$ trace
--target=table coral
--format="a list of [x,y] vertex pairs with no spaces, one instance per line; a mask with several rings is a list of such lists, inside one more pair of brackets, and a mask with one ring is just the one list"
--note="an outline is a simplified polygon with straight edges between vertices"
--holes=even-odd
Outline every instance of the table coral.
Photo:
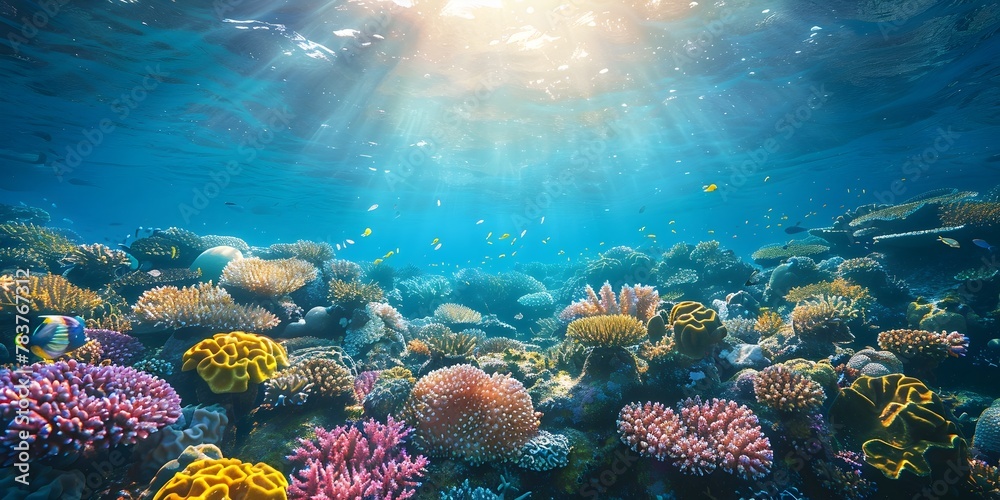
[[238,331],[228,333],[220,333],[193,346],[184,353],[182,371],[197,369],[198,374],[207,382],[213,393],[241,393],[247,391],[250,381],[258,385],[274,375],[278,368],[288,366],[288,360],[284,347],[265,336]]
[[197,326],[218,329],[238,329],[264,331],[280,324],[278,318],[261,307],[240,305],[223,289],[208,283],[178,289],[173,286],[162,286],[148,290],[141,295],[132,310],[140,323],[152,324],[153,327],[174,329]]
[[263,260],[255,257],[232,260],[223,270],[220,285],[234,287],[246,290],[256,295],[266,297],[279,297],[296,291],[317,278],[318,272],[315,266],[303,260],[297,259]]

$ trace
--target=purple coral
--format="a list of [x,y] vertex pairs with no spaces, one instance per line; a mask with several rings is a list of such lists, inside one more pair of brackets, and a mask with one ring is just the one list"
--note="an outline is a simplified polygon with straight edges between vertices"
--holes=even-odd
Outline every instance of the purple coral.
[[412,497],[420,485],[419,478],[423,477],[428,461],[424,456],[410,457],[402,446],[403,440],[413,430],[389,416],[385,425],[371,419],[365,421],[360,429],[356,426],[338,426],[328,431],[322,428],[316,428],[316,441],[300,439],[302,446],[296,449],[288,458],[298,469],[293,476],[288,492],[290,500],[324,498],[332,500],[367,498],[378,499],[406,499]]
[[109,359],[112,363],[117,365],[128,366],[139,360],[145,351],[145,348],[141,342],[134,337],[111,330],[97,329],[86,329],[85,331],[88,337],[93,340],[97,340],[101,344],[102,350],[102,359]]
[[[72,360],[47,364],[37,363],[16,371],[0,369],[0,464],[8,466],[25,454],[30,461],[52,456],[65,456],[97,449],[105,449],[121,444],[134,444],[164,426],[174,423],[181,414],[180,399],[172,387],[163,380],[129,367],[89,365]],[[22,442],[28,443],[27,450],[16,450],[14,446]]]

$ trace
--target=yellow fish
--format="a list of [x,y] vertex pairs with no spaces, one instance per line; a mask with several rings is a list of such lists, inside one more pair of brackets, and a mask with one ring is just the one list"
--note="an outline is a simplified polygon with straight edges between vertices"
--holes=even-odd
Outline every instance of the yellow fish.
[[501,259],[505,257],[507,255],[505,254],[501,254],[497,257],[500,258],[501,258]]
[[370,236],[372,233],[372,232],[371,228],[365,228],[361,236],[364,237]]
[[654,234],[646,234],[647,238],[654,238],[655,240],[656,236],[655,234]]
[[177,247],[173,246],[171,246],[171,259],[177,259],[178,257],[178,252]]
[[378,265],[382,263],[383,261],[383,259],[379,258],[377,259],[375,259],[373,263],[374,265]]
[[439,238],[434,238],[431,243],[431,245],[435,245],[436,244],[440,241]]
[[384,259],[386,259],[394,255],[394,252],[391,250],[385,254],[383,258]]
[[718,189],[718,186],[713,183],[708,185],[703,186],[703,191],[706,192],[712,192]]
[[510,237],[510,234],[508,233],[502,233],[504,234],[500,236],[499,239],[502,240]]

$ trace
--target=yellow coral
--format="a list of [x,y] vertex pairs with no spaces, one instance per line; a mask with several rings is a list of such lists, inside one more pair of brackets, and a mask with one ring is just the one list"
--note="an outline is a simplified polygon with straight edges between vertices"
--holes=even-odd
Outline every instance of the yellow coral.
[[447,323],[479,323],[483,316],[478,312],[466,306],[453,303],[444,303],[437,307],[434,312],[434,317],[439,321]]
[[978,227],[994,227],[1000,224],[1000,202],[973,202],[954,203],[945,204],[940,207],[940,213],[941,219],[944,224],[949,226],[968,225]]
[[475,348],[478,339],[474,336],[463,333],[454,333],[449,331],[445,331],[440,334],[427,337],[424,341],[431,354],[450,357],[464,357],[471,356]]
[[91,318],[86,320],[86,327],[90,329],[101,329],[110,330],[121,333],[129,333],[132,329],[131,320],[125,315],[117,313],[112,313],[98,318]]
[[253,257],[231,261],[223,270],[220,284],[224,286],[232,286],[247,290],[257,295],[269,297],[278,297],[293,292],[316,278],[318,274],[316,267],[306,261],[297,259],[265,260]]
[[778,313],[768,310],[764,310],[759,314],[754,327],[756,331],[760,334],[761,338],[771,337],[781,332],[788,330],[789,326]]
[[281,323],[277,317],[261,307],[238,305],[224,289],[214,286],[209,282],[179,289],[173,286],[162,286],[145,291],[133,307],[133,312],[140,323],[150,323],[156,327],[179,328],[198,326],[220,329],[238,329],[267,330]]
[[[31,274],[26,283],[17,281],[13,276],[8,275],[0,276],[0,312],[15,311],[15,306],[25,304],[25,298],[32,314],[41,315],[57,315],[80,316],[86,318],[96,316],[104,301],[96,292],[74,285],[60,275],[47,274],[41,277]],[[19,294],[17,288],[21,289]]]
[[399,379],[406,380],[413,384],[416,380],[411,371],[405,367],[397,366],[386,370],[384,370],[379,373],[379,380],[386,380]]
[[191,463],[182,471],[174,475],[154,496],[152,500],[174,500],[191,499],[208,500],[231,499],[262,500],[286,500],[288,483],[283,474],[265,463],[249,464],[236,459],[220,459],[202,459]]
[[686,356],[699,359],[710,353],[714,347],[726,337],[727,331],[715,310],[705,307],[702,303],[691,301],[685,301],[677,304],[672,308],[669,317],[669,322],[673,327],[673,336],[677,350]]
[[957,332],[952,333],[944,332],[936,333],[923,330],[895,329],[879,333],[878,338],[879,347],[896,355],[905,363],[930,368],[936,366],[950,355],[957,357],[965,352],[968,345],[968,338]]
[[646,328],[642,321],[633,316],[623,315],[603,315],[582,318],[571,321],[567,327],[566,336],[588,346],[611,347],[625,347],[640,343],[646,336]]
[[265,336],[238,331],[227,333],[220,333],[195,345],[183,354],[182,372],[197,369],[199,375],[207,382],[213,393],[241,393],[247,391],[249,382],[260,383],[269,378],[280,368],[288,366],[287,354],[282,346]]
[[46,270],[52,270],[59,269],[61,260],[74,250],[75,246],[69,239],[53,230],[43,226],[15,223],[13,224],[0,224],[0,247],[6,251],[3,259],[18,267],[40,268]]
[[407,350],[412,354],[422,356],[430,356],[431,352],[429,347],[423,340],[417,339],[413,339],[408,342],[407,346]]
[[371,284],[365,284],[358,281],[345,281],[337,279],[332,279],[329,285],[329,293],[328,297],[331,302],[349,309],[353,309],[361,307],[370,302],[383,302],[383,292],[377,285]]
[[867,288],[854,284],[849,281],[839,277],[830,282],[824,281],[790,289],[785,298],[788,302],[797,303],[807,299],[814,298],[824,295],[833,296],[841,296],[855,303],[864,303],[870,301],[871,297]]

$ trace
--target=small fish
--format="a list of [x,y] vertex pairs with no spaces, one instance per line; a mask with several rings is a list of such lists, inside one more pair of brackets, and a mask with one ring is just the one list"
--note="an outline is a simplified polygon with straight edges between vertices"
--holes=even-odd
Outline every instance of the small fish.
[[340,251],[341,249],[341,245],[342,244],[338,243],[334,245],[337,251]]
[[503,240],[510,237],[510,234],[508,233],[503,233],[499,238],[499,240]]
[[378,258],[373,261],[374,266],[375,265],[378,265],[382,263],[384,259]]
[[643,226],[639,228],[639,232],[641,232],[645,231],[646,226]]
[[770,176],[766,176],[764,180],[765,183],[769,181],[768,180],[770,179]]
[[178,257],[178,250],[176,246],[171,246],[171,259],[177,259]]
[[564,255],[565,253],[565,251],[563,250],[559,250],[557,254],[558,255]]
[[647,238],[655,239],[656,238],[656,234],[653,234],[651,233],[646,235]]
[[390,250],[383,256],[383,259],[386,259],[394,255],[394,251]]
[[67,222],[69,224],[75,224],[73,223],[75,222],[68,218],[65,218],[61,219],[65,222]]
[[645,212],[646,208],[646,206],[644,205],[642,206],[641,206],[638,213],[642,214],[643,213]]
[[441,205],[441,201],[439,198],[437,201],[437,206],[440,207]]
[[439,242],[434,248],[434,250],[439,250],[442,246],[441,242],[440,244]]
[[162,272],[158,270],[154,269],[147,271],[147,274],[153,277],[158,277],[162,275]]
[[376,210],[379,206],[378,204],[374,204],[370,206],[367,211],[370,212]]
[[997,249],[997,247],[991,245],[984,240],[980,239],[973,239],[972,241],[974,244],[991,252],[995,252]]
[[544,224],[545,220],[545,216],[542,216],[540,220],[540,224]]
[[227,201],[224,204],[228,206],[236,206],[237,204],[235,202]]
[[676,223],[676,221],[674,220],[670,220],[668,223],[668,225],[672,225]]
[[[53,315],[44,315],[42,324],[38,326],[28,341],[32,353],[40,358],[51,360],[63,355],[84,345],[88,340],[85,333],[85,323],[82,317],[76,317]],[[19,347],[27,349],[29,346],[18,343]]]
[[520,320],[524,318],[524,317],[523,313],[518,313],[513,317],[517,320]]
[[431,243],[431,245],[435,245],[440,241],[439,238],[434,238]]
[[489,232],[486,237],[487,240],[491,237],[493,233],[491,232]]
[[705,185],[702,187],[703,191],[707,193],[716,191],[718,188],[717,184],[711,183],[713,184]]
[[503,254],[503,253],[499,255],[498,258],[505,258],[506,254]]
[[521,232],[519,237],[522,238],[523,238],[527,231],[526,228],[525,230],[521,230],[523,231]]
[[[346,239],[345,242],[346,244],[351,245],[355,244],[354,240],[350,239]],[[345,246],[346,248],[346,245]]]
[[960,248],[960,243],[956,240],[951,238],[943,237],[939,235],[938,240],[952,248]]
[[801,226],[801,220],[793,226],[786,227],[783,231],[787,234],[797,234],[808,230],[809,229]]
[[365,228],[365,229],[361,235],[363,237],[367,237],[371,235],[372,233],[372,232],[371,228]]
[[754,269],[752,273],[745,282],[744,286],[748,287],[753,285],[760,284],[759,271],[760,270]]
[[478,225],[483,223],[484,221],[484,219],[481,219],[479,220],[474,224]]

